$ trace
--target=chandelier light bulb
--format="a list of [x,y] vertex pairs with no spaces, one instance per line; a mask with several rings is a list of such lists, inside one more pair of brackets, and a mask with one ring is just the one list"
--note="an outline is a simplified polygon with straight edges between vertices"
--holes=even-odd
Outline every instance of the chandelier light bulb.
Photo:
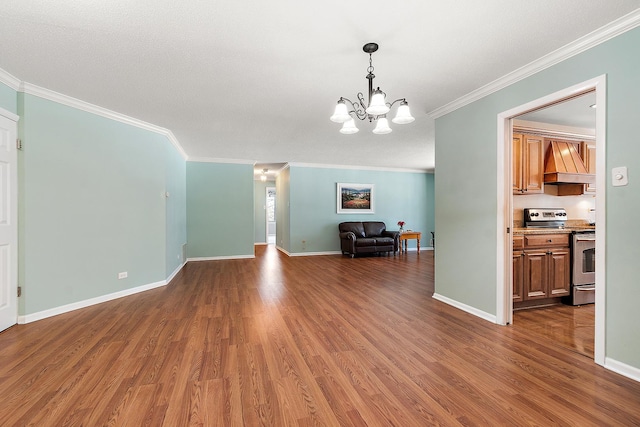
[[331,121],[338,123],[343,123],[351,119],[351,116],[349,115],[345,101],[341,99],[338,102],[335,108],[334,114],[330,118]]
[[388,113],[390,109],[385,102],[385,94],[381,91],[379,86],[373,93],[369,107],[366,110],[367,113],[374,116],[382,115]]
[[386,117],[382,117],[377,119],[377,123],[376,126],[373,131],[374,134],[387,134],[392,132],[392,129],[389,127],[387,118]]
[[393,123],[400,124],[407,124],[412,122],[416,119],[411,115],[409,107],[407,102],[404,100],[398,108],[396,115],[392,120]]
[[339,130],[343,134],[354,134],[360,131],[359,130],[356,126],[353,118],[350,118],[348,121],[344,122],[343,127]]

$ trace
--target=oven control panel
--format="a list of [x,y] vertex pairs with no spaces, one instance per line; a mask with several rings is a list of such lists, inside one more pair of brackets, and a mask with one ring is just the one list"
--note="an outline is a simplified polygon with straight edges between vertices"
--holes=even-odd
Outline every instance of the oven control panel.
[[563,228],[567,220],[567,214],[565,208],[528,208],[524,210],[524,219],[525,227],[548,228]]
[[567,217],[566,209],[561,208],[528,208],[524,209],[524,213],[525,221],[566,221]]

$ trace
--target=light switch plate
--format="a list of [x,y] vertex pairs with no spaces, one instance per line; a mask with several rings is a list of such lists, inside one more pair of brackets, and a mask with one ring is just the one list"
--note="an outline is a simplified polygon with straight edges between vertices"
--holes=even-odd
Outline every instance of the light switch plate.
[[628,176],[627,167],[616,167],[612,169],[612,186],[624,186],[628,185]]

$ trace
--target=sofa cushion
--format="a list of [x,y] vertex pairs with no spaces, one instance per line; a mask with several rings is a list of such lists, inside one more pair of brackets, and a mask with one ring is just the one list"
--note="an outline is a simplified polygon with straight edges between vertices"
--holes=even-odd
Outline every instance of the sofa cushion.
[[393,246],[394,244],[394,239],[391,237],[377,237],[375,238],[376,242],[376,245],[379,246],[386,246],[390,245]]
[[376,246],[376,239],[374,238],[367,238],[364,237],[356,239],[355,244],[356,247],[361,247]]
[[364,230],[366,237],[370,237],[379,236],[386,230],[386,226],[384,222],[372,221],[368,222],[363,222],[364,226]]
[[340,232],[353,232],[357,238],[365,237],[365,230],[362,222],[344,222],[339,224],[339,228]]

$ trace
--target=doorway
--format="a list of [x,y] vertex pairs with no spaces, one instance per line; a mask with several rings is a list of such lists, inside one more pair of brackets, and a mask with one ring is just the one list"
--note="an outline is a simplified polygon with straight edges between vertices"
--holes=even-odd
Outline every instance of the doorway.
[[276,187],[266,187],[266,240],[267,244],[276,244]]
[[17,246],[18,242],[17,219],[18,215],[17,200],[17,155],[16,141],[18,116],[10,112],[0,108],[0,184],[0,235],[0,331],[4,330],[17,323],[18,317],[18,296],[17,292],[18,286],[17,278],[18,260]]
[[606,76],[603,75],[511,109],[498,115],[498,165],[502,165],[503,173],[498,173],[498,214],[497,293],[497,323],[505,325],[513,323],[512,285],[513,281],[512,266],[513,242],[511,233],[513,222],[512,151],[513,118],[578,96],[595,90],[596,100],[596,184],[595,209],[598,214],[596,220],[596,288],[595,305],[594,360],[597,364],[604,365],[605,346],[605,257],[605,238],[606,228],[605,194],[606,100]]

